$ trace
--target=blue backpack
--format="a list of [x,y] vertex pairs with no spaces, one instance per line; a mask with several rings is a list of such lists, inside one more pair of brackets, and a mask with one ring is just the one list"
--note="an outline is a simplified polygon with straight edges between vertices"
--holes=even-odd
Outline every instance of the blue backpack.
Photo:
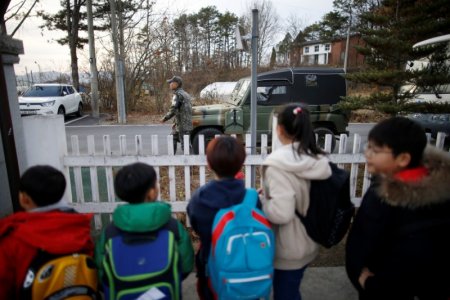
[[111,223],[106,230],[106,237],[105,254],[102,264],[104,271],[102,280],[105,299],[114,299],[127,300],[136,299],[142,296],[146,299],[181,299],[181,264],[177,248],[177,242],[179,238],[178,225],[176,219],[170,219],[167,225],[154,232],[124,232]]
[[258,196],[255,189],[247,189],[245,197],[242,203],[221,210],[216,214],[213,224],[211,250],[207,266],[208,275],[215,293],[219,299],[245,299],[268,298],[272,287],[273,265],[275,242],[273,233],[270,225],[262,211],[256,208]]

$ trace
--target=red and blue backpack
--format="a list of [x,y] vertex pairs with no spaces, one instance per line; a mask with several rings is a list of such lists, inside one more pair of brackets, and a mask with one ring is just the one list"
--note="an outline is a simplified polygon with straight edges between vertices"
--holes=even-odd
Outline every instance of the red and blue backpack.
[[258,195],[255,189],[247,189],[243,202],[225,209],[219,210],[214,219],[212,230],[212,244],[207,266],[207,272],[214,292],[218,299],[244,299],[269,298],[272,285],[273,269],[273,263],[275,247],[274,235],[270,225],[263,212],[256,207]]

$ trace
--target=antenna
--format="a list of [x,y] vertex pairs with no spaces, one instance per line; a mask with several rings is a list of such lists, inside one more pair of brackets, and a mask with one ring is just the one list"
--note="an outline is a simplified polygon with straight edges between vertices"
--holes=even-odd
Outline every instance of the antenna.
[[236,45],[236,49],[239,50],[244,51],[248,51],[248,45],[247,40],[251,39],[251,35],[244,35],[244,30],[242,26],[236,26],[235,29]]

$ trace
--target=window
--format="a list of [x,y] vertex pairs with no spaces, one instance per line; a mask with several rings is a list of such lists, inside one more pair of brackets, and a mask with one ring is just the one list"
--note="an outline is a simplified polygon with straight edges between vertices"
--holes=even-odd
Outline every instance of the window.
[[304,49],[305,51],[304,50],[305,53],[309,53],[309,47],[305,47]]
[[314,50],[315,52],[319,52],[319,45],[315,45],[317,46],[314,46]]
[[325,47],[325,51],[330,51],[330,44],[326,44]]
[[258,103],[264,105],[265,102],[267,104],[265,105],[270,105],[274,103],[274,102],[279,103],[283,103],[287,101],[288,101],[289,97],[286,96],[288,91],[286,86],[277,86],[273,85],[275,86],[261,86],[257,87],[257,99]]
[[69,94],[73,94],[74,92],[74,90],[72,86],[67,86]]
[[23,97],[43,97],[56,96],[60,96],[61,94],[61,87],[59,86],[41,86],[37,85],[28,89],[23,95]]

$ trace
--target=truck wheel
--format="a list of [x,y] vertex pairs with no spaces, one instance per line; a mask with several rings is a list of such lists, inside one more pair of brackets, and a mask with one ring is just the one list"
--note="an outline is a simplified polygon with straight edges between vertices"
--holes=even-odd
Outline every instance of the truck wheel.
[[330,152],[331,154],[334,150],[336,145],[336,138],[334,133],[329,129],[325,127],[319,127],[314,129],[314,132],[317,136],[317,145],[323,149],[325,148],[325,138],[327,134],[331,134],[332,136],[331,148]]
[[192,147],[194,154],[199,154],[199,136],[204,134],[205,150],[210,140],[211,141],[216,135],[219,135],[224,134],[221,131],[215,128],[205,128],[196,133],[192,141]]

